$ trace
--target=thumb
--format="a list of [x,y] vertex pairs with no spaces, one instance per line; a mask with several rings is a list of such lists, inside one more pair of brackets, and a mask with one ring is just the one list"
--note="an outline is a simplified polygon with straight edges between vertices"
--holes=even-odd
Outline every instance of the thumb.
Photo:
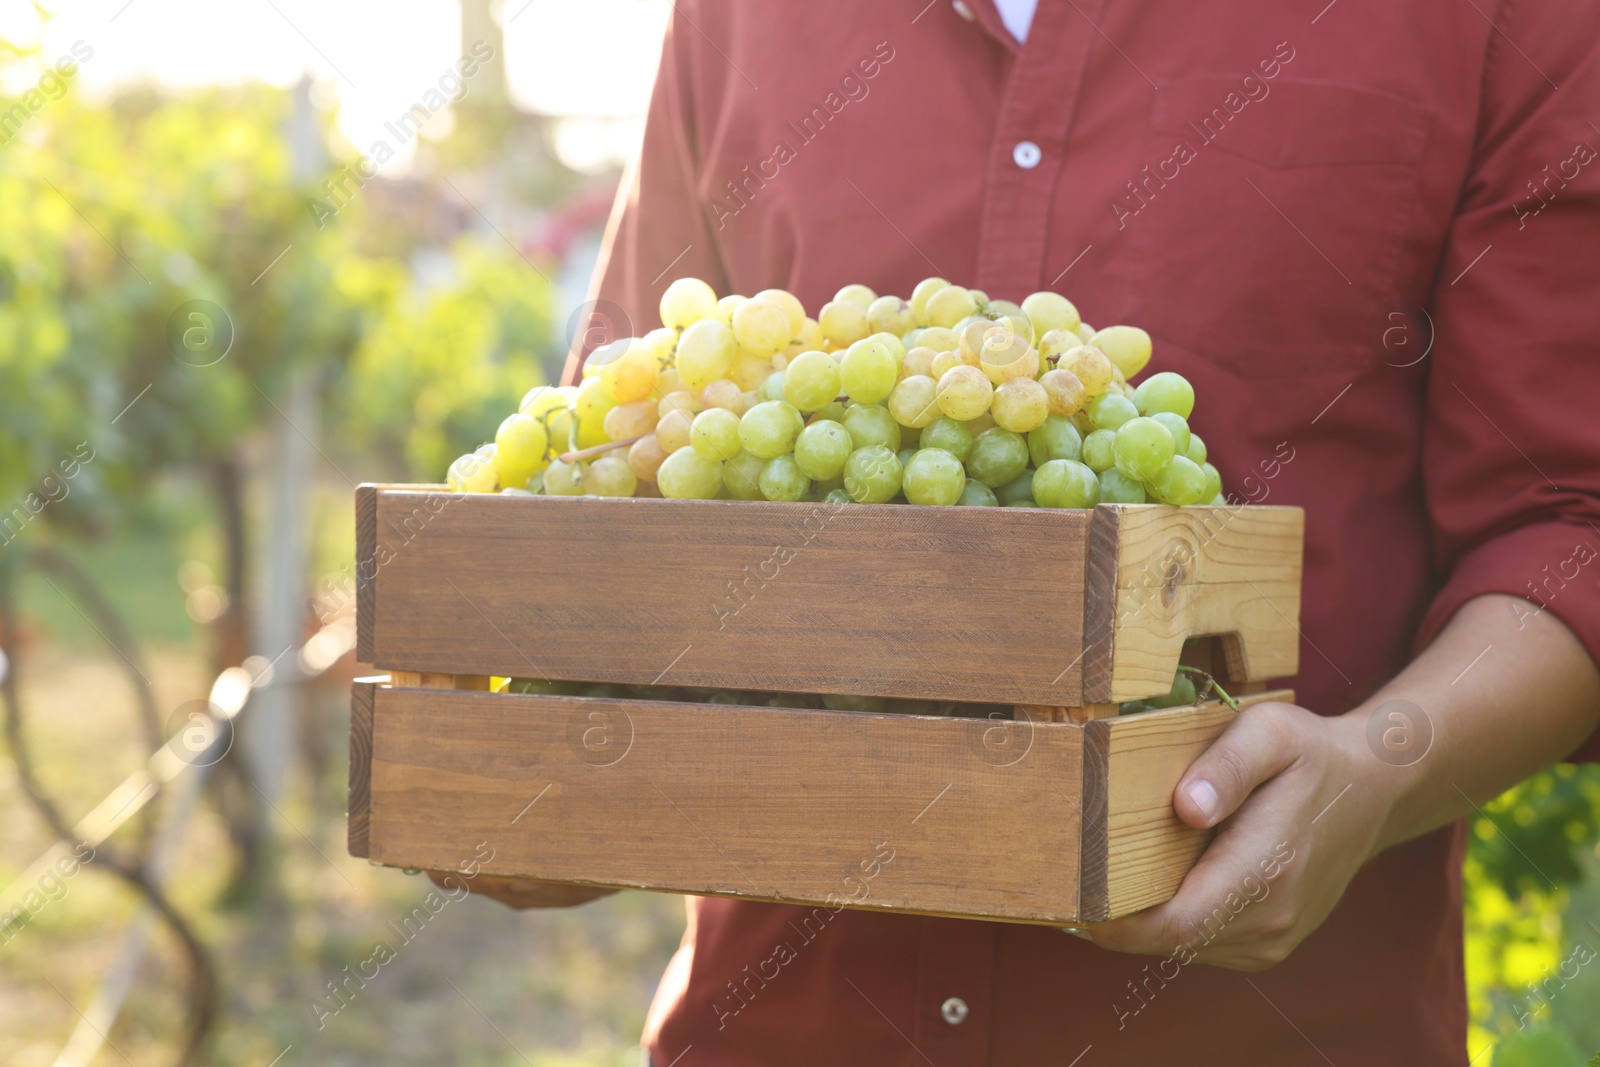
[[1291,766],[1299,754],[1294,718],[1298,709],[1288,703],[1271,702],[1253,705],[1240,713],[1216,741],[1192,763],[1174,790],[1173,808],[1182,821],[1197,829],[1211,828],[1233,813],[1256,787]]

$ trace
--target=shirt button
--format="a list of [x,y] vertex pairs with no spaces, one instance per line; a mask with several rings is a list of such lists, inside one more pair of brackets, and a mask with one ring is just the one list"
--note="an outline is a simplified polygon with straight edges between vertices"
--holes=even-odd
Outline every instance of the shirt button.
[[1023,169],[1031,169],[1038,165],[1042,157],[1042,151],[1037,144],[1031,141],[1024,140],[1016,144],[1013,150],[1013,158],[1016,165]]
[[965,1001],[958,997],[951,997],[944,1001],[941,1007],[941,1015],[947,1023],[953,1026],[962,1023],[969,1014],[969,1008]]
[[952,5],[957,14],[967,21],[974,21],[976,16],[970,6],[963,0],[952,0]]

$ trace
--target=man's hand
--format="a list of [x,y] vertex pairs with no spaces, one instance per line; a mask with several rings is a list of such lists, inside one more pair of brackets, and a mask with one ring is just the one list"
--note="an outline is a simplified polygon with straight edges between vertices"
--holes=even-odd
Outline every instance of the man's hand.
[[1191,765],[1174,792],[1174,809],[1184,822],[1196,828],[1219,827],[1217,836],[1170,902],[1088,929],[1093,943],[1110,950],[1166,956],[1186,945],[1196,961],[1244,970],[1259,971],[1280,962],[1327,917],[1358,870],[1375,852],[1393,800],[1394,769],[1373,757],[1366,744],[1362,716],[1322,717],[1293,704],[1265,703],[1246,708],[1215,743]]
[[429,871],[428,875],[434,883],[444,888],[455,889],[465,886],[472,895],[484,896],[516,909],[571,907],[613,894],[618,890],[480,874],[471,878],[452,872]]

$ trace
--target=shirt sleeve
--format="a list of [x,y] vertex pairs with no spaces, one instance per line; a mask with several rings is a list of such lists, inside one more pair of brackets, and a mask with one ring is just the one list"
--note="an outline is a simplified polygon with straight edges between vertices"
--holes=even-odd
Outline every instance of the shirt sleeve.
[[[1427,389],[1422,469],[1442,586],[1425,613],[1416,647],[1430,643],[1461,605],[1475,596],[1498,593],[1525,598],[1528,613],[1548,611],[1565,623],[1600,663],[1600,352],[1600,155],[1600,131],[1589,120],[1600,102],[1600,20],[1593,5],[1574,1],[1547,5],[1511,0],[1498,9],[1486,58],[1476,151],[1443,252],[1431,304],[1435,335]],[[1574,758],[1600,760],[1599,733],[1581,747]]]
[[639,153],[624,175],[607,228],[581,328],[577,330],[561,381],[576,384],[583,361],[594,349],[622,337],[640,336],[659,325],[660,295],[674,279],[689,276],[702,278],[722,295],[730,289],[703,198],[697,192],[701,168],[694,107],[694,73],[702,59],[694,54],[697,41],[698,5],[680,0],[670,15]]

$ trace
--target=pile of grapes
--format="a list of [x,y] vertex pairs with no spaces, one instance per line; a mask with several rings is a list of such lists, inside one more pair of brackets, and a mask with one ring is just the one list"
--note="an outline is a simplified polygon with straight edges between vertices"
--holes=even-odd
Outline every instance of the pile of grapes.
[[1099,503],[1221,503],[1222,485],[1202,439],[1187,426],[1195,396],[1189,381],[1169,371],[1130,385],[1152,356],[1149,334],[1135,326],[1089,327],[1065,296],[1038,291],[1018,305],[932,277],[917,284],[909,300],[850,284],[811,319],[798,299],[782,289],[720,298],[703,280],[687,278],[672,282],[659,303],[663,328],[610,344],[589,356],[579,386],[533,388],[486,446],[451,463],[447,481],[453,491],[524,494],[1087,508]]

